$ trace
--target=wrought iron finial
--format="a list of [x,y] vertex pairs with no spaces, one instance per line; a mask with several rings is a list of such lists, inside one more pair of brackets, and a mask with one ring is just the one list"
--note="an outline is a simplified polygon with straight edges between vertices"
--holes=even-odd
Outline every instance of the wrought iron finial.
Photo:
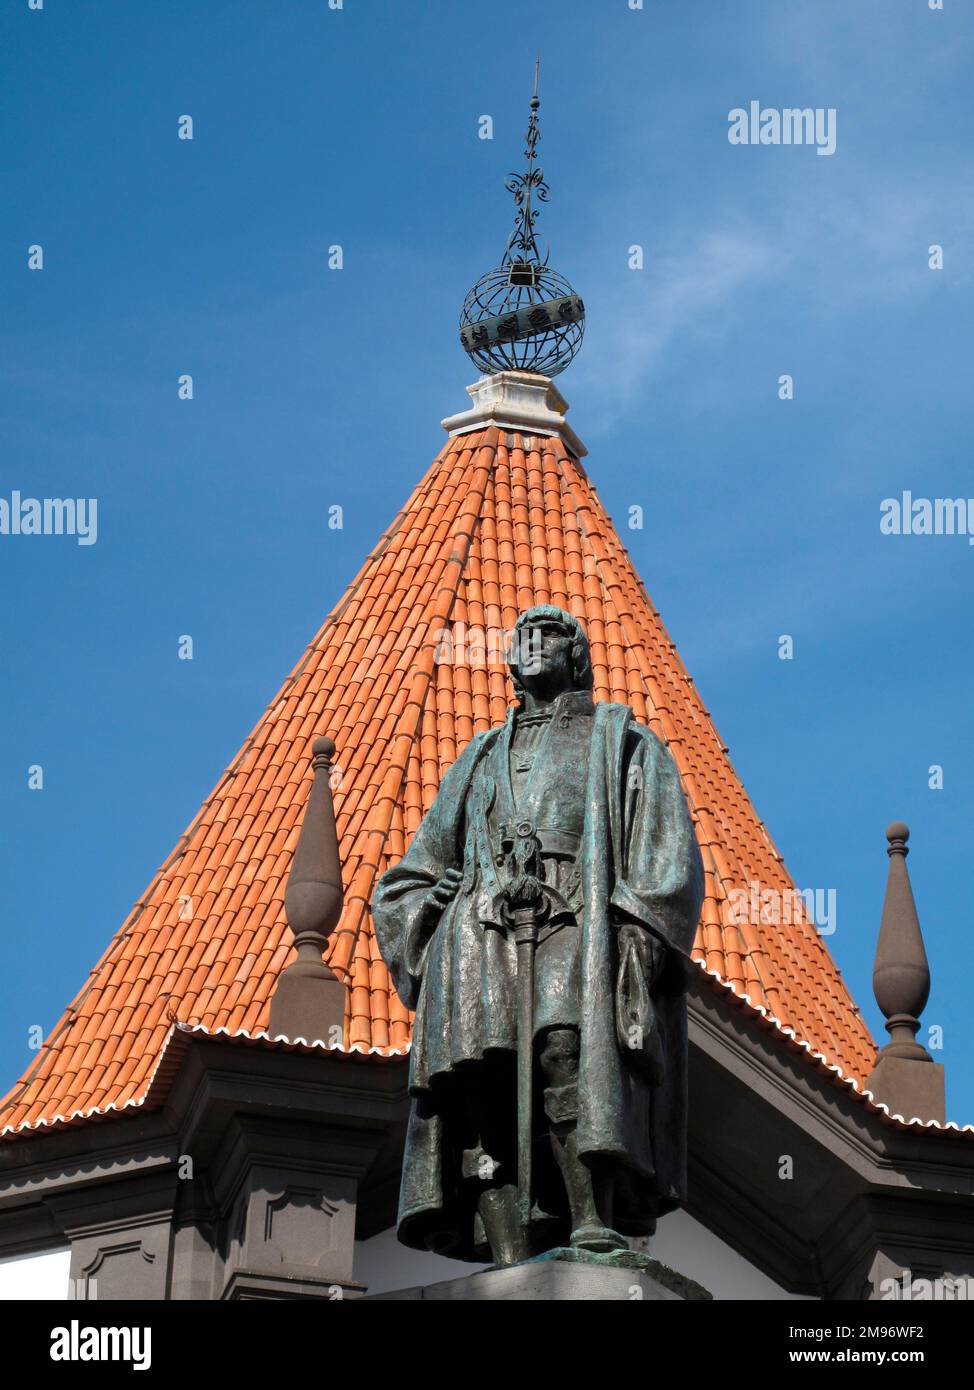
[[544,179],[543,169],[534,167],[540,130],[537,113],[540,105],[538,90],[540,59],[536,59],[534,89],[530,105],[531,112],[525,139],[525,155],[528,167],[524,174],[509,174],[505,184],[507,191],[513,194],[517,210],[514,226],[502,259],[502,265],[516,262],[527,262],[537,265],[547,264],[547,256],[542,260],[534,234],[534,226],[539,209],[532,207],[532,196],[545,203],[549,197],[549,188]]
[[540,210],[535,203],[548,201],[549,191],[542,168],[536,164],[540,129],[538,120],[540,59],[537,59],[525,142],[526,172],[509,175],[504,186],[514,197],[516,208],[515,222],[499,266],[482,277],[470,291],[463,305],[460,328],[461,344],[482,371],[521,370],[553,377],[567,366],[580,346],[584,325],[584,305],[567,280],[548,266],[549,253],[540,254],[534,227]]

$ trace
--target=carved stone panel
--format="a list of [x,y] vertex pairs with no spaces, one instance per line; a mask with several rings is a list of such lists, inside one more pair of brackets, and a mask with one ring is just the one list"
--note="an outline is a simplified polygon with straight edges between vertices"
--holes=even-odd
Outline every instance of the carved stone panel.
[[154,1300],[166,1298],[169,1267],[170,1226],[168,1222],[144,1227],[138,1230],[114,1231],[84,1236],[73,1241],[71,1267],[71,1295],[76,1299],[89,1301]]
[[286,1169],[266,1164],[256,1164],[249,1168],[230,1215],[230,1236],[226,1273],[226,1288],[266,1277],[274,1286],[294,1282],[320,1287],[324,1295],[331,1286],[351,1288],[356,1185],[355,1179],[343,1175]]

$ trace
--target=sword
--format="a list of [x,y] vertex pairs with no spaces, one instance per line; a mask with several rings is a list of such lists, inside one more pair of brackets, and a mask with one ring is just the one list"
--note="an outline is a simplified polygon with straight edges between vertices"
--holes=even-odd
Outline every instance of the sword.
[[531,822],[518,823],[512,854],[512,879],[506,891],[506,914],[513,929],[516,952],[517,976],[517,1161],[519,1217],[525,1231],[529,1230],[532,1203],[533,1073],[534,967],[539,928],[550,907],[541,877],[540,845]]
[[529,1227],[532,1203],[533,1077],[533,1028],[534,958],[538,935],[538,923],[535,906],[526,906],[512,911],[517,958],[517,999],[518,1013],[517,1036],[517,1147],[518,1203],[521,1222],[526,1231]]

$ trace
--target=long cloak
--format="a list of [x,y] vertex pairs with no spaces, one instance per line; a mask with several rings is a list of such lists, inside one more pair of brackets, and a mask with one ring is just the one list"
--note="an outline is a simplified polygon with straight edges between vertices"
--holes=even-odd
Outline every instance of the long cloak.
[[[651,1233],[657,1216],[681,1204],[686,1194],[686,982],[692,942],[703,896],[702,863],[674,762],[654,733],[636,723],[628,706],[600,703],[595,707],[585,797],[584,823],[578,855],[582,895],[579,955],[581,1013],[577,1134],[579,1154],[594,1165],[611,1165],[617,1179],[613,1223],[624,1235]],[[379,945],[403,1004],[416,1010],[410,1066],[411,1105],[400,1198],[399,1237],[403,1243],[470,1260],[486,1258],[483,1234],[465,1195],[451,1133],[465,1072],[491,1052],[516,1049],[515,978],[501,936],[483,927],[485,908],[476,829],[480,818],[481,770],[486,753],[511,724],[476,736],[444,777],[437,796],[401,862],[382,876],[371,904]],[[616,1014],[620,964],[615,930],[621,922],[637,922],[666,946],[664,969],[651,986],[651,1024],[663,1059],[662,1076],[650,1077],[620,1045]],[[463,871],[463,885],[430,934],[422,907],[427,893],[450,867]],[[497,1103],[514,1106],[514,1095],[504,1094]]]

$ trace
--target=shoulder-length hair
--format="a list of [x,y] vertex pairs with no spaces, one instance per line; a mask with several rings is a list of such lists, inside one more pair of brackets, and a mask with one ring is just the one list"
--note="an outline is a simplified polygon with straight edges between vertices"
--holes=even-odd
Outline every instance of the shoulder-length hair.
[[572,688],[576,690],[591,690],[595,684],[588,640],[580,622],[571,614],[553,605],[543,604],[533,607],[521,613],[517,619],[507,657],[514,692],[519,703],[524,704],[525,689],[520,679],[520,633],[523,628],[545,622],[558,624],[572,640]]

